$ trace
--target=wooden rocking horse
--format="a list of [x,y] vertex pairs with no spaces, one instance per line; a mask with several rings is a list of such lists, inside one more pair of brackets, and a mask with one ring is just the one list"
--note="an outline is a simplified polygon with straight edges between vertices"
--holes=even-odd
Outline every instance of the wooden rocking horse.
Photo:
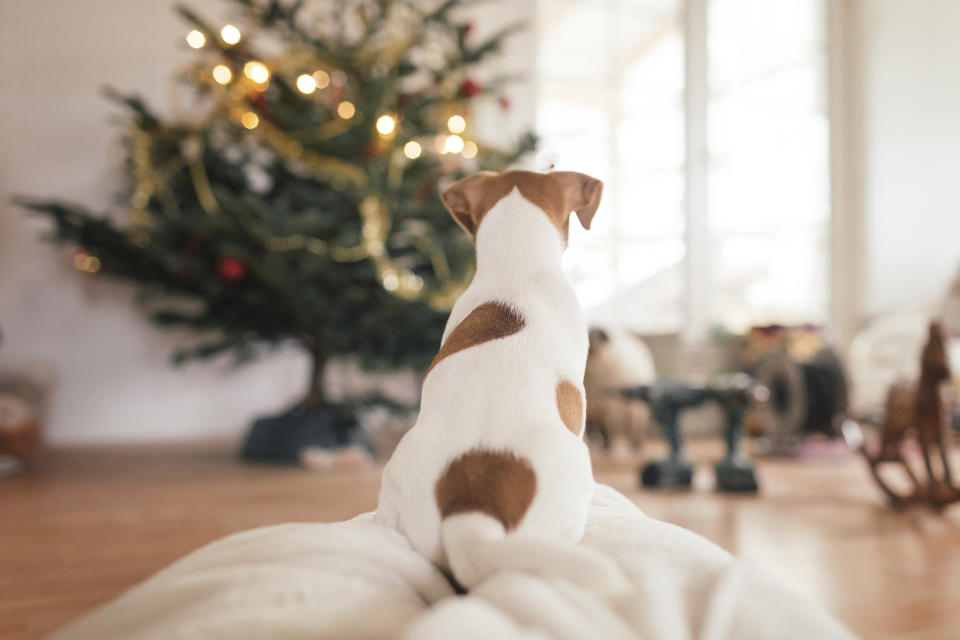
[[[947,434],[947,417],[949,413],[942,390],[943,384],[951,379],[943,332],[938,322],[931,322],[928,339],[921,356],[921,373],[916,385],[902,382],[893,384],[888,391],[879,447],[871,451],[865,446],[862,450],[869,464],[873,477],[895,507],[902,507],[910,504],[927,503],[939,509],[960,500],[960,488],[954,487],[949,457],[949,444]],[[884,479],[879,469],[892,465],[899,465],[913,484],[913,491],[905,494],[895,491]],[[914,436],[918,442],[927,478],[920,478],[904,454],[904,446],[908,436]]]

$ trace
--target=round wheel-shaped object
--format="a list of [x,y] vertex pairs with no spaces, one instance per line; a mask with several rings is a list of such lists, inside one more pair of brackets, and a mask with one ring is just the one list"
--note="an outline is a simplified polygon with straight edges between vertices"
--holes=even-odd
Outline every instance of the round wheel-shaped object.
[[750,372],[758,383],[762,384],[768,391],[768,401],[759,407],[756,414],[764,426],[764,432],[769,439],[774,450],[781,450],[796,439],[802,431],[807,415],[807,393],[804,377],[800,366],[784,352],[774,352],[761,357]]

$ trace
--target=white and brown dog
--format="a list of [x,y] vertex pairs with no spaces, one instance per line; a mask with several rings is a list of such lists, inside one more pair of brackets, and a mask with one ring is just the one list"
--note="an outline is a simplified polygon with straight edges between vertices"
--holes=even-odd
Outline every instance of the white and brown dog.
[[418,421],[403,438],[384,469],[376,520],[401,531],[419,552],[441,566],[448,567],[463,586],[470,587],[497,570],[510,568],[558,576],[610,592],[621,589],[623,578],[611,561],[571,545],[581,539],[594,484],[588,450],[583,441],[584,415],[583,377],[588,347],[587,329],[574,290],[561,269],[561,254],[566,245],[572,211],[588,229],[601,199],[602,182],[580,173],[511,171],[500,174],[480,173],[458,181],[444,190],[441,199],[454,217],[475,239],[478,267],[472,283],[452,308],[439,351],[425,375]]

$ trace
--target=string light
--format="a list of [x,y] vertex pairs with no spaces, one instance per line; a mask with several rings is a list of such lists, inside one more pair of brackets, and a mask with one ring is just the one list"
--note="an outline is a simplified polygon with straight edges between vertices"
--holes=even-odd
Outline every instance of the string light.
[[398,289],[400,282],[398,277],[393,270],[385,270],[382,279],[383,285],[385,289],[392,292]]
[[[319,239],[297,234],[266,239],[270,251],[304,250],[319,255],[326,255],[337,262],[352,262],[368,259],[373,262],[383,287],[392,294],[410,300],[422,300],[435,309],[449,309],[469,283],[473,271],[456,278],[452,275],[443,249],[436,242],[428,241],[417,245],[418,250],[428,254],[439,285],[429,285],[419,276],[391,256],[386,243],[391,220],[389,209],[379,196],[371,195],[365,198],[373,203],[364,217],[363,239],[355,246],[335,246]],[[364,189],[367,184],[367,176],[358,166],[341,159],[322,155],[305,149],[301,143],[268,122],[261,127],[260,117],[248,105],[250,86],[243,82],[235,82],[236,67],[220,64],[213,77],[219,82],[232,83],[228,91],[223,92],[230,121],[247,129],[254,129],[270,148],[286,158],[297,158],[310,173],[331,181],[334,188],[343,191],[351,185]],[[475,143],[467,143],[460,136],[443,133],[435,138],[438,154],[463,153],[465,157],[471,153]],[[348,83],[347,75],[343,71],[318,69],[310,74],[318,89],[334,86],[339,89]],[[241,68],[245,76],[260,85],[271,79],[271,70],[262,62],[251,60]],[[411,160],[422,157],[424,151],[423,142],[408,140],[402,147],[403,154]],[[358,115],[356,106],[351,101],[344,100],[337,103],[337,112],[341,119],[348,120]],[[191,176],[199,196],[206,178],[191,168]],[[396,116],[389,114],[391,123],[390,134],[396,134],[398,126]],[[334,131],[345,131],[350,126],[342,121]],[[95,257],[90,263],[91,269],[102,269]],[[156,178],[162,185],[166,178]],[[317,60],[313,64],[322,65],[323,61]],[[154,180],[151,173],[145,180]],[[451,126],[458,127],[456,118]]]
[[74,255],[73,264],[75,269],[89,273],[95,273],[101,269],[101,262],[97,257],[89,255],[85,250],[79,248]]
[[221,64],[214,67],[212,71],[213,78],[221,85],[225,85],[231,81],[232,77],[232,71],[226,66]]
[[351,102],[347,101],[343,101],[338,104],[337,112],[340,117],[344,119],[349,119],[353,117],[356,113],[356,108]]
[[244,73],[249,79],[258,84],[264,84],[268,82],[271,73],[263,63],[256,61],[249,61],[244,66]]
[[318,70],[313,73],[313,78],[318,89],[324,89],[329,85],[331,80],[329,74],[322,70]]
[[301,74],[296,80],[297,87],[300,92],[307,95],[312,94],[317,89],[318,85],[313,75],[305,74]]
[[379,133],[384,136],[390,135],[395,129],[396,123],[394,118],[390,115],[381,115],[376,122],[376,127]]
[[457,134],[461,133],[465,130],[466,126],[466,121],[462,116],[458,115],[453,115],[448,119],[447,126],[450,132]]
[[220,35],[223,42],[229,45],[235,45],[241,40],[241,33],[237,27],[231,24],[227,24],[221,30]]
[[460,153],[464,148],[464,141],[459,135],[451,135],[446,138],[444,147],[447,153]]
[[462,155],[465,158],[470,159],[476,157],[478,152],[478,148],[477,144],[472,141],[466,141],[463,148]]
[[200,49],[205,45],[206,39],[205,35],[198,30],[194,29],[189,32],[186,37],[186,40],[189,46],[195,49]]
[[423,287],[423,279],[413,273],[409,272],[403,274],[401,277],[401,284],[407,289],[414,291],[420,291]]

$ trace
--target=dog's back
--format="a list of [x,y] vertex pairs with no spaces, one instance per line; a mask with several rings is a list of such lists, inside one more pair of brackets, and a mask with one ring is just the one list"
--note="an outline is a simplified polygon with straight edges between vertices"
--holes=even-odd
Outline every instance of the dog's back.
[[[519,188],[493,184],[502,193],[482,215],[485,221],[477,232],[478,270],[473,282],[453,308],[439,351],[425,377],[418,421],[402,440],[384,470],[377,520],[401,530],[420,553],[451,569],[458,580],[469,586],[498,567],[525,568],[566,565],[568,574],[608,575],[614,571],[594,558],[565,546],[581,538],[593,487],[589,454],[582,440],[584,409],[582,382],[588,344],[586,328],[574,291],[560,269],[561,238],[557,223]],[[549,177],[533,173],[534,195]],[[465,202],[482,200],[487,194],[464,195]]]
[[[439,538],[440,520],[451,513],[465,511],[471,502],[506,503],[493,508],[517,511],[520,503],[526,503],[514,521],[503,523],[506,528],[534,531],[573,542],[583,533],[552,513],[550,494],[557,490],[569,491],[568,482],[555,476],[591,476],[589,459],[580,440],[584,407],[580,389],[587,348],[587,334],[574,291],[562,274],[533,273],[526,277],[512,272],[505,263],[502,270],[478,277],[452,310],[440,351],[429,368],[422,391],[421,411],[416,424],[404,437],[384,471],[383,492],[402,485],[405,496],[382,496],[377,514],[394,521],[419,550],[436,561],[444,560]],[[538,229],[544,216],[520,198],[490,215],[490,228],[509,227],[517,234],[517,227],[528,226],[533,237],[550,229]],[[391,519],[385,514],[398,504],[403,505]],[[498,485],[498,475],[509,488]],[[523,225],[517,217],[530,217]]]

